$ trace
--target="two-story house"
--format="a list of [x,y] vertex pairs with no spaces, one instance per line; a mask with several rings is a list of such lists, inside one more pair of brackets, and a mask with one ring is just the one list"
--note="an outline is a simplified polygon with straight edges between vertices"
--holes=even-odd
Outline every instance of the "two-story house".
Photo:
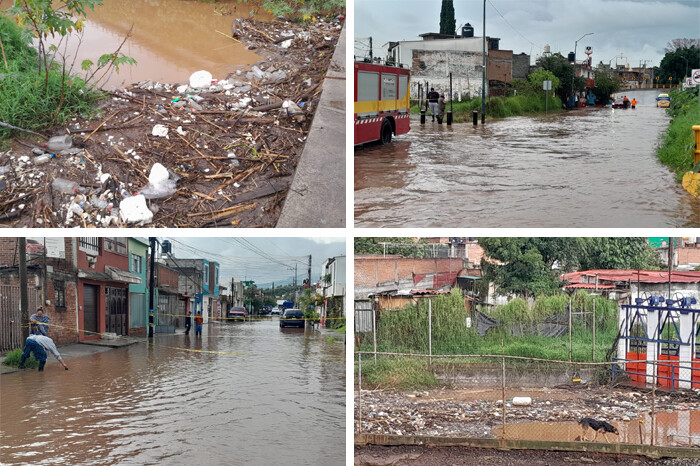
[[168,266],[161,262],[156,262],[156,269],[155,278],[157,286],[154,289],[155,296],[154,301],[157,307],[156,332],[174,332],[177,327],[184,326],[184,314],[179,314],[178,298],[179,274],[177,270]]
[[129,284],[129,335],[146,335],[148,326],[148,274],[147,276],[148,252],[149,244],[147,239],[143,238],[128,238],[129,262],[129,271],[141,279],[141,283],[135,284]]
[[[322,265],[322,273],[321,280],[324,303],[321,316],[324,322],[328,319],[334,319],[345,316],[346,271],[346,256],[337,256],[325,260]],[[333,322],[331,320],[327,325],[332,326]]]
[[214,316],[214,312],[220,304],[218,300],[219,292],[219,264],[215,262],[204,259],[183,259],[168,257],[165,261],[166,265],[177,270],[181,278],[179,281],[179,292],[182,297],[186,297],[189,301],[189,296],[194,296],[193,304],[195,308],[191,308],[193,316],[198,312],[202,312],[204,318],[204,322],[208,322],[209,318]]
[[119,335],[127,335],[129,330],[128,296],[130,284],[138,284],[142,281],[140,277],[130,272],[128,245],[127,239],[114,237],[94,238],[82,237],[77,239],[78,299],[78,326],[80,330],[79,341],[99,339],[101,333],[109,332]]

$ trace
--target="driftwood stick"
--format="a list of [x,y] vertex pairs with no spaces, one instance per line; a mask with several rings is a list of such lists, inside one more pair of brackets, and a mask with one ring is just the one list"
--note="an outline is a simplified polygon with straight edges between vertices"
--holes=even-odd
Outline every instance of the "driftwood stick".
[[45,136],[39,133],[29,130],[28,130],[15,126],[0,121],[0,126],[9,128],[9,129],[23,132],[35,135],[36,136],[40,137],[45,140],[49,139]]

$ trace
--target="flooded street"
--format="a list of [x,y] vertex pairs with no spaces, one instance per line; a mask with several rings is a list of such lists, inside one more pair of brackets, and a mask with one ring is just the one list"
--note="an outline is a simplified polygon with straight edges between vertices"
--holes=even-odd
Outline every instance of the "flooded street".
[[203,338],[178,334],[157,334],[153,347],[143,343],[67,361],[70,371],[64,371],[51,355],[44,374],[35,370],[2,375],[1,380],[0,463],[69,464],[279,464],[282,457],[288,465],[324,464],[340,465],[345,463],[345,370],[343,336],[311,330],[280,329],[276,319],[249,323],[226,323],[205,325]]
[[[192,72],[203,69],[212,73],[214,77],[220,79],[242,67],[256,62],[264,58],[242,44],[231,39],[231,25],[236,18],[272,19],[258,1],[239,2],[234,0],[214,3],[208,2],[177,0],[152,0],[148,2],[133,2],[126,0],[104,0],[103,6],[97,6],[94,11],[88,9],[84,31],[81,40],[75,34],[67,43],[66,56],[71,57],[67,62],[69,67],[77,50],[77,60],[73,71],[79,72],[82,60],[89,59],[96,63],[101,54],[115,52],[133,24],[132,36],[124,45],[120,52],[137,60],[137,65],[120,67],[119,74],[114,73],[104,87],[109,88],[144,80],[150,80],[170,83],[187,81]],[[0,0],[0,11],[12,6],[12,0]],[[58,37],[50,43],[58,44]],[[60,48],[63,54],[65,41]]]
[[395,138],[391,145],[366,147],[355,151],[355,225],[361,227],[673,227],[700,225],[700,205],[674,181],[674,175],[656,160],[655,150],[670,120],[663,109],[656,108],[654,102],[658,90],[627,92],[628,96],[636,96],[640,103],[636,110],[588,109],[531,117],[515,117],[487,122],[475,128],[472,124],[439,125],[429,120],[421,127],[418,117],[412,117],[410,133]]

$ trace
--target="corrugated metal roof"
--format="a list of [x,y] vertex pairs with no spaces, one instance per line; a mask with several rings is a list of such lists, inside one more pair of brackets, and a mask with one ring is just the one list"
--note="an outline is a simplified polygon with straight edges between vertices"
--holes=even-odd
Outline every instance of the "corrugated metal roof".
[[[572,283],[581,283],[581,279],[585,277],[586,281],[594,281],[597,274],[599,283],[602,281],[613,282],[625,282],[630,281],[644,283],[664,283],[669,281],[669,275],[668,271],[628,270],[601,270],[599,269],[568,273],[561,276],[562,279]],[[700,271],[672,271],[670,282],[675,283],[700,283]]]
[[[576,283],[570,284],[565,286],[565,288],[570,289],[595,289],[596,285],[592,283]],[[615,285],[600,284],[599,282],[597,289],[615,289]]]

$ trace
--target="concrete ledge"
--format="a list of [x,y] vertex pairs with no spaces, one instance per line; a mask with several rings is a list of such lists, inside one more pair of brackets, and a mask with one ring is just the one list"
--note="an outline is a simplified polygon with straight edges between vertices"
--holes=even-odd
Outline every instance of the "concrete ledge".
[[346,110],[345,74],[346,34],[344,25],[326,75],[337,79],[325,79],[321,96],[312,125],[276,228],[344,228],[346,224]]
[[646,445],[599,443],[577,442],[562,442],[519,440],[509,440],[449,437],[384,435],[376,434],[355,434],[354,441],[355,445],[374,445],[389,446],[410,445],[451,447],[460,446],[475,448],[487,448],[505,450],[538,450],[584,452],[604,453],[646,456],[655,459],[666,457],[687,458],[700,458],[700,449],[679,447],[661,447]]

